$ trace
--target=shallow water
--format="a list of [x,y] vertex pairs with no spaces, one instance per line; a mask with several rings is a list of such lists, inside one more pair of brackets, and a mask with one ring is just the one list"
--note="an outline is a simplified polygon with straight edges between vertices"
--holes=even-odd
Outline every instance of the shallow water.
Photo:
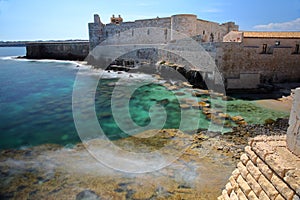
[[[52,143],[71,146],[80,142],[74,123],[72,112],[72,95],[74,82],[78,73],[84,74],[87,80],[95,79],[95,72],[84,67],[76,68],[77,64],[73,62],[44,60],[39,61],[20,59],[12,59],[8,56],[24,55],[24,48],[0,48],[0,86],[0,149],[18,148],[48,143]],[[225,104],[220,98],[214,99],[204,95],[198,98],[193,97],[191,90],[186,88],[170,91],[158,81],[154,80],[151,76],[123,74],[110,72],[103,75],[96,89],[95,104],[96,115],[100,125],[107,136],[113,140],[129,136],[127,132],[120,129],[119,125],[123,125],[123,129],[130,128],[132,124],[127,124],[126,108],[129,108],[129,116],[138,127],[147,127],[153,119],[154,125],[150,128],[179,128],[185,131],[193,131],[196,127],[204,129],[221,130],[219,126],[211,126],[211,124],[199,110],[191,108],[187,109],[180,109],[183,100],[190,99],[197,101],[206,98],[218,105]],[[277,112],[259,107],[250,101],[236,100],[227,102],[227,111],[231,116],[242,115],[248,123],[262,123],[269,118],[287,117],[288,113]],[[129,96],[124,92],[131,82],[149,80],[150,84],[146,84],[134,91],[133,95]],[[120,91],[115,98],[114,106],[111,102],[112,92],[116,88],[115,83],[119,83],[118,87]],[[126,120],[120,124],[113,115],[112,104],[117,110],[117,114]],[[129,99],[129,106],[125,106],[121,101],[125,99]],[[158,110],[152,110],[155,105],[159,105]],[[162,109],[166,111],[166,116],[162,116]],[[176,95],[175,92],[183,92],[184,94]],[[120,84],[120,79],[127,80]],[[86,86],[87,82],[81,83]],[[87,127],[90,121],[87,120]]]

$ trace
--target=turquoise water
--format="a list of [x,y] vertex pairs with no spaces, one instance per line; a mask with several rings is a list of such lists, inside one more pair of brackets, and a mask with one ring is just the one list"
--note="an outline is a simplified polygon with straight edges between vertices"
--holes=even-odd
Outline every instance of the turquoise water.
[[[17,148],[42,144],[47,143],[54,143],[64,145],[71,145],[80,142],[79,138],[76,131],[72,114],[72,95],[75,78],[78,71],[77,64],[70,62],[44,61],[21,60],[11,59],[7,56],[25,55],[25,48],[11,48],[0,48],[0,85],[0,149]],[[192,108],[184,110],[180,109],[181,101],[185,98],[194,98],[187,91],[185,95],[179,97],[161,85],[153,83],[142,87],[136,90],[130,98],[129,105],[130,114],[133,121],[140,126],[145,126],[151,123],[149,110],[153,105],[158,104],[166,110],[167,118],[163,128],[178,128],[181,126],[185,130],[189,130],[192,124],[198,123],[199,128],[207,129],[210,125],[209,121],[205,119],[205,116],[198,110]],[[95,102],[95,109],[100,124],[107,136],[112,139],[117,139],[128,136],[118,126],[112,116],[111,103],[111,95],[114,88],[113,83],[119,80],[113,77],[104,79],[100,81],[96,91]],[[263,123],[266,118],[288,117],[288,113],[277,112],[261,108],[249,101],[237,100],[227,102],[227,111],[231,116],[240,115],[244,117],[248,123]],[[153,117],[159,120],[161,119],[160,113],[154,113]],[[219,104],[223,104],[220,99],[211,100]],[[125,98],[127,94],[121,94],[118,98]],[[199,100],[202,98],[210,98],[207,96],[202,96]],[[121,105],[120,112],[124,109]],[[179,91],[185,92],[185,88]],[[181,120],[185,122],[180,125]],[[90,78],[94,78],[91,74]]]

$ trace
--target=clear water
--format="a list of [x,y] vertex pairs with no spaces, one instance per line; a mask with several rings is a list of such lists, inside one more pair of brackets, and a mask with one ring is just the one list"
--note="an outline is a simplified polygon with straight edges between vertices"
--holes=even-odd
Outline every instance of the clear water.
[[[42,144],[47,143],[54,143],[64,145],[71,145],[80,142],[75,127],[72,114],[72,95],[74,82],[78,69],[74,63],[70,62],[44,61],[21,60],[11,59],[7,56],[25,55],[25,48],[19,48],[10,47],[8,48],[0,48],[0,126],[0,149],[17,148]],[[190,116],[184,125],[187,129],[194,120],[199,121],[199,128],[208,128],[210,124],[202,113],[191,109],[183,111],[179,108],[180,103],[174,94],[159,84],[150,84],[137,89],[130,101],[130,113],[133,121],[140,126],[145,126],[150,123],[149,108],[157,103],[164,107],[167,112],[167,120],[163,128],[178,128],[181,120],[181,112],[185,112],[184,116]],[[100,124],[107,136],[112,139],[118,139],[126,136],[117,125],[112,115],[110,100],[113,87],[111,83],[119,80],[114,78],[107,78],[99,83],[96,94],[95,104],[97,116]],[[227,102],[227,110],[230,115],[240,115],[244,117],[248,123],[263,123],[265,119],[270,118],[287,117],[288,113],[277,112],[261,108],[249,101],[237,100]],[[189,93],[179,98],[192,98]],[[220,102],[220,99],[215,99],[216,103]],[[156,117],[160,117],[158,112]]]

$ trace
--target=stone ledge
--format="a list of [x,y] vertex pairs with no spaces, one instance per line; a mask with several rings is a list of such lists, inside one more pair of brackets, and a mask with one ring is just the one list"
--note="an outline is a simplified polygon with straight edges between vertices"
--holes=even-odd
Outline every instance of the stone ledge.
[[269,199],[276,200],[285,199],[289,200],[296,199],[300,199],[300,158],[296,156],[287,149],[286,144],[286,136],[259,136],[249,142],[250,146],[245,147],[245,152],[241,157],[241,162],[237,163],[237,168],[233,171],[232,175],[229,179],[229,184],[226,185],[226,189],[224,190],[220,199]]

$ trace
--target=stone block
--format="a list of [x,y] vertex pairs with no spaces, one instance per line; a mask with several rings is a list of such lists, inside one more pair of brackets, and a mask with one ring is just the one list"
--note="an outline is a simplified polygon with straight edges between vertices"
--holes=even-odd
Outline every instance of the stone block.
[[242,154],[240,159],[245,166],[249,160],[249,158],[246,154]]
[[270,199],[267,194],[263,191],[262,191],[259,196],[259,199],[262,200],[270,200]]
[[273,147],[272,147],[266,143],[262,142],[257,142],[253,145],[252,149],[255,153],[256,154],[262,159],[264,160],[267,155],[275,153],[274,152],[274,151]]
[[258,182],[264,191],[268,196],[271,200],[274,200],[277,196],[279,193],[271,183],[266,178],[263,174],[259,179]]
[[274,199],[277,200],[285,200],[285,198],[281,195],[280,194]]
[[294,153],[295,155],[300,156],[300,88],[297,88],[295,91],[292,108],[291,111],[289,121],[289,127],[287,131],[287,146],[290,150],[290,151]]
[[246,178],[246,180],[248,184],[251,188],[254,193],[258,196],[259,196],[259,195],[262,190],[261,186],[257,183],[257,181],[253,178],[251,174],[248,174]]
[[252,191],[251,191],[247,196],[249,200],[259,200],[255,193]]
[[284,140],[285,141],[278,140],[280,141],[270,141],[267,143],[271,146],[276,147],[286,147],[286,141]]
[[248,161],[247,165],[246,166],[247,169],[254,179],[257,181],[261,175],[261,173],[259,169],[251,162],[253,161]]
[[236,192],[237,195],[239,200],[248,200],[248,199],[245,195],[241,189],[237,189]]
[[247,177],[248,173],[249,173],[247,169],[242,162],[239,162],[237,165],[237,167],[240,173],[244,179]]
[[262,161],[259,157],[257,160],[257,165],[260,170],[265,177],[270,180],[273,174],[272,170],[268,167],[269,166],[265,164],[264,161]]
[[242,190],[245,195],[248,195],[250,193],[251,189],[247,182],[246,182],[242,176],[239,176],[237,180],[237,182],[239,185],[239,186]]
[[295,190],[298,196],[299,195],[300,197],[300,169],[296,169],[298,170],[291,170],[287,172],[285,178],[284,176],[284,180],[289,184],[289,186]]
[[236,169],[232,172],[232,176],[234,179],[238,179],[236,178],[240,175],[240,171],[237,169]]
[[300,166],[300,157],[298,157],[289,151],[289,149],[285,147],[277,147],[276,149],[276,153],[281,159],[285,161],[284,163],[283,163],[286,168],[293,169],[298,168],[296,167]]
[[230,195],[231,191],[232,193],[233,188],[231,184],[230,183],[229,181],[225,186],[225,190],[226,190],[228,195]]
[[281,160],[278,156],[271,154],[272,155],[267,155],[264,161],[266,162],[269,167],[273,170],[282,178],[286,175],[285,174],[289,169],[284,167],[284,161]]
[[238,188],[239,187],[235,179],[231,176],[229,179],[229,181],[231,185],[233,188],[234,189]]
[[230,200],[239,200],[239,199],[236,193],[234,192],[236,191],[232,191],[230,195]]
[[289,199],[288,200],[293,198],[294,194],[295,194],[294,191],[289,188],[287,184],[283,182],[283,180],[279,178],[276,174],[274,174],[271,179],[272,184],[275,186],[275,187],[285,199]]
[[245,149],[245,151],[247,155],[252,161],[255,165],[256,164],[257,154],[256,156],[255,152],[253,152],[250,146],[246,146]]
[[223,190],[222,192],[222,196],[224,200],[230,200],[229,196],[228,195],[226,190]]
[[300,200],[300,196],[296,195],[295,194],[292,200]]

